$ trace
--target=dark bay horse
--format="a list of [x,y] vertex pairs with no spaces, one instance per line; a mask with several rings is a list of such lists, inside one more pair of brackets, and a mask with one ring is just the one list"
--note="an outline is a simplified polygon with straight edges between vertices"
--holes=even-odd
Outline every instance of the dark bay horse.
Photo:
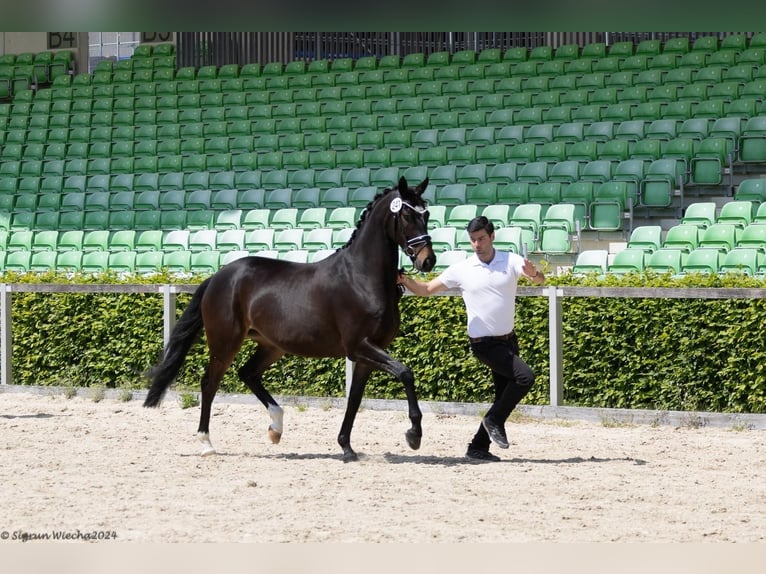
[[252,256],[236,260],[223,267],[200,284],[172,332],[160,362],[148,374],[152,382],[143,406],[156,407],[180,370],[187,354],[204,329],[209,353],[209,361],[201,382],[201,411],[198,436],[203,445],[203,455],[216,453],[208,437],[211,405],[225,372],[232,363],[247,336],[257,342],[256,351],[239,370],[238,376],[267,408],[272,421],[268,430],[273,443],[281,439],[283,410],[262,384],[262,376],[267,369],[287,353],[307,357],[346,357],[355,363],[345,414],[337,440],[342,449],[344,462],[356,460],[357,456],[350,444],[350,435],[368,378],[374,369],[384,370],[401,381],[405,389],[412,427],[406,431],[406,440],[412,449],[419,449],[422,435],[421,418],[411,369],[393,358],[384,350],[397,334],[400,324],[399,301],[401,293],[397,284],[400,247],[408,254],[417,270],[427,272],[433,268],[436,260],[427,231],[427,205],[421,196],[428,184],[428,178],[412,189],[402,177],[397,186],[377,195],[367,206],[347,244],[327,258],[315,263],[297,263]]

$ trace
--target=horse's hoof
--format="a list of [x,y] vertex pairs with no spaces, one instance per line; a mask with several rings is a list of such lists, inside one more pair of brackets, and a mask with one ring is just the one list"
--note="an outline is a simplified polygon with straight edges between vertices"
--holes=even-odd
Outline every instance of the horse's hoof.
[[411,449],[416,450],[420,449],[422,435],[418,434],[411,429],[406,432],[406,439],[408,444]]
[[345,463],[354,462],[358,461],[358,455],[353,451],[346,451],[343,455],[343,462]]
[[209,433],[198,433],[197,437],[202,445],[202,450],[200,454],[204,457],[216,454],[216,452],[211,442]]
[[269,438],[273,444],[277,444],[280,442],[282,433],[276,430],[271,426],[269,426],[268,430],[268,434]]

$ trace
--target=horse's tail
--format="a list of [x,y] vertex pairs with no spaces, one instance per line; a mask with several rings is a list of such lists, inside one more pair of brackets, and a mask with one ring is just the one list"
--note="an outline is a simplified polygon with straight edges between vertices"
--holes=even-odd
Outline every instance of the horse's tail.
[[160,362],[148,371],[147,376],[153,381],[143,405],[145,407],[158,407],[166,391],[176,377],[182,366],[186,356],[199,335],[203,327],[203,321],[201,311],[201,301],[209,285],[210,277],[200,284],[173,330]]

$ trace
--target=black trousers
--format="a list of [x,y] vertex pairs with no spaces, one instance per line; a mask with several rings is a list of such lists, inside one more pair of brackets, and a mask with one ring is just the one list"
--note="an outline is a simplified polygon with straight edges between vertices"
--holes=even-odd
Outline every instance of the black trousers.
[[[505,340],[494,339],[471,342],[471,350],[478,360],[490,367],[493,379],[495,394],[495,399],[486,416],[495,423],[502,425],[516,406],[529,391],[534,383],[535,376],[532,370],[519,356],[518,340],[514,332],[509,339]],[[481,423],[471,442],[473,448],[488,450],[490,443],[490,438]]]

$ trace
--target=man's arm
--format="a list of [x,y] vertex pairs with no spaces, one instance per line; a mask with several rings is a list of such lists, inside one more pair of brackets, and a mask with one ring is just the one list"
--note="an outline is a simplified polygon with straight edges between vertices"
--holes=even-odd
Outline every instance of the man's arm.
[[400,274],[399,277],[399,283],[415,295],[422,296],[427,296],[446,290],[447,288],[437,277],[427,282],[419,281],[408,275]]

